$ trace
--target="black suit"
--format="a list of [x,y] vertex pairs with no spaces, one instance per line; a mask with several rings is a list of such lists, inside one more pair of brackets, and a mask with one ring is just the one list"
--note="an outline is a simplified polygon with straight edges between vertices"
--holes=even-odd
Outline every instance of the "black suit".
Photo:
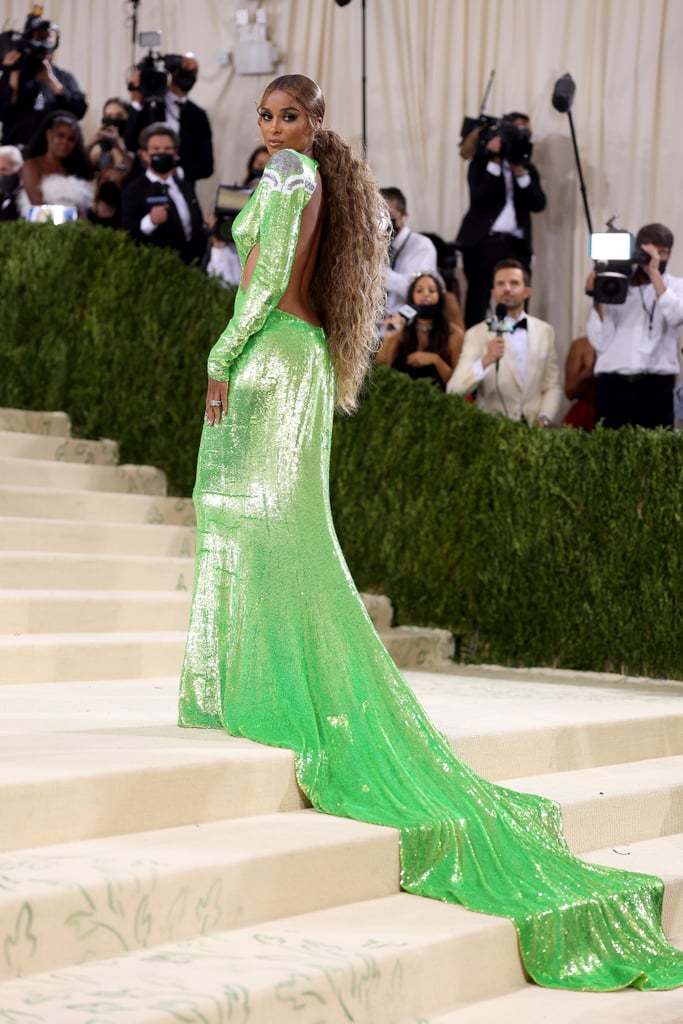
[[[180,124],[180,137],[179,160],[187,180],[191,182],[210,177],[213,173],[214,167],[211,126],[206,111],[188,99],[179,104]],[[148,102],[139,111],[132,107],[126,124],[125,141],[126,147],[133,152],[137,151],[140,132],[151,123],[166,120],[165,102],[161,100],[155,105]],[[143,166],[139,165],[140,170],[144,171]]]
[[144,234],[140,227],[141,222],[150,211],[150,207],[147,201],[148,197],[160,194],[159,183],[144,175],[128,183],[122,193],[122,227],[138,240],[146,244],[176,249],[187,264],[203,258],[206,247],[206,234],[201,210],[192,184],[183,180],[175,180],[188,205],[191,219],[191,238],[187,240],[179,214],[173,201],[169,199],[168,221],[157,226],[149,235]]
[[506,190],[504,174],[496,175],[486,169],[493,154],[481,148],[471,160],[468,170],[468,182],[470,193],[470,207],[462,222],[455,244],[463,253],[464,268],[468,283],[465,313],[465,321],[468,328],[486,318],[494,265],[500,260],[509,257],[518,259],[529,268],[532,254],[531,212],[542,212],[547,202],[534,164],[529,165],[530,184],[525,188],[520,187],[513,177],[513,199],[518,228],[522,231],[522,239],[510,234],[491,234],[492,226],[506,204]]

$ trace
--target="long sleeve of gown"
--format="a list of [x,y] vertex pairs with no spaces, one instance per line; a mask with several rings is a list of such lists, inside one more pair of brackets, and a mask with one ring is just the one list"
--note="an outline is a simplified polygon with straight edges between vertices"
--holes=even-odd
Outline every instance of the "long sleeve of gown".
[[290,276],[297,245],[302,212],[316,187],[315,175],[294,150],[284,150],[274,154],[269,161],[253,199],[244,212],[250,217],[258,217],[260,250],[249,285],[245,291],[238,290],[234,315],[212,349],[208,361],[208,374],[215,380],[224,381],[228,379],[230,365],[240,354],[249,338],[261,329],[269,313],[275,308],[285,292]]

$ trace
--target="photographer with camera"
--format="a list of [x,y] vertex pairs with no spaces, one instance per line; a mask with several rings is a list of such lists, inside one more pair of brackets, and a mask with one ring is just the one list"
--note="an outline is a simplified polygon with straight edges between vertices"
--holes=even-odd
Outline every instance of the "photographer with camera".
[[213,175],[214,163],[211,126],[206,112],[187,97],[197,81],[199,66],[194,54],[182,54],[157,55],[151,50],[132,73],[129,85],[131,92],[131,111],[126,125],[125,138],[126,146],[134,152],[138,147],[140,134],[149,124],[163,122],[167,124],[179,135],[179,162],[188,181],[193,183]]
[[518,260],[530,270],[532,255],[531,213],[543,211],[546,203],[538,172],[531,161],[531,130],[528,115],[512,111],[498,122],[486,117],[462,143],[471,142],[476,147],[468,168],[470,207],[461,224],[455,244],[462,251],[464,271],[468,284],[465,308],[465,324],[469,328],[485,319],[488,309],[494,267],[500,260],[510,258]]
[[[683,279],[671,276],[667,270],[674,240],[672,232],[663,224],[653,223],[641,227],[636,237],[630,277],[625,302],[604,303],[595,301],[588,320],[587,333],[590,343],[596,351],[595,415],[608,429],[630,424],[646,427],[673,426],[673,389],[679,369],[679,351],[678,334],[683,321]],[[592,296],[596,283],[596,272],[592,270],[586,281],[586,293]]]
[[87,109],[86,98],[73,75],[53,64],[53,57],[59,43],[59,27],[42,17],[42,7],[38,4],[28,16],[22,33],[10,31],[2,33],[0,44],[2,75],[0,79],[0,120],[3,124],[2,143],[24,147],[28,145],[47,115],[54,110],[68,112],[77,120],[82,119]]
[[193,185],[176,173],[177,166],[178,137],[167,123],[155,123],[144,129],[140,138],[140,158],[146,169],[145,174],[130,181],[124,188],[122,198],[122,227],[138,240],[147,244],[176,249],[187,264],[202,259],[206,245],[206,235],[202,215]]

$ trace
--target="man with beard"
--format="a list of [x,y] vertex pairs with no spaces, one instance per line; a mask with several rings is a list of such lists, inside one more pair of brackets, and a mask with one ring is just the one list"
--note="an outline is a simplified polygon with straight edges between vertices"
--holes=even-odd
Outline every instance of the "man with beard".
[[553,427],[559,412],[562,394],[552,325],[525,313],[525,304],[531,293],[529,271],[521,262],[513,259],[503,259],[494,268],[491,298],[498,317],[499,310],[505,313],[502,330],[497,331],[485,320],[466,331],[462,353],[446,389],[451,394],[468,395],[476,391],[477,405],[485,412],[496,413],[513,420],[525,420],[529,426]]

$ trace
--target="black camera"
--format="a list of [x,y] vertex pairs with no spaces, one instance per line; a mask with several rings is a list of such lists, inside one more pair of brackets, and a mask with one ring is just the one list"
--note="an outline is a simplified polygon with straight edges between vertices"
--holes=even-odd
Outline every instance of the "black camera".
[[25,77],[32,77],[42,69],[44,59],[56,49],[59,39],[57,27],[48,20],[43,18],[43,6],[36,4],[27,16],[22,32],[7,30],[0,33],[0,61],[4,60],[7,53],[13,50],[20,52],[20,58],[11,70],[21,70]]
[[[135,67],[140,73],[139,88],[144,101],[155,101],[162,100],[166,93],[168,85],[168,75],[182,67],[182,55],[172,54],[161,54],[159,51],[162,44],[162,33],[156,31],[140,32],[139,39],[139,45],[148,48],[148,52]],[[133,84],[129,83],[130,90]]]
[[235,219],[244,207],[252,194],[252,190],[235,186],[219,185],[217,189],[214,208],[214,213],[216,220],[215,225],[209,235],[227,244],[232,241],[232,227]]
[[[533,147],[530,130],[526,127],[515,124],[515,120],[509,117],[495,118],[483,114],[476,118],[464,118],[461,129],[461,155],[466,158],[473,155],[477,148],[484,149],[490,140],[497,136],[501,138],[501,149],[499,155],[510,163],[527,167],[530,162]],[[472,139],[476,139],[476,146],[471,145]]]
[[592,233],[590,239],[590,257],[594,260],[595,278],[592,296],[596,303],[617,305],[625,303],[628,292],[629,283],[636,268],[647,264],[651,257],[641,248],[634,249],[634,239],[632,233],[611,229],[605,232]]

